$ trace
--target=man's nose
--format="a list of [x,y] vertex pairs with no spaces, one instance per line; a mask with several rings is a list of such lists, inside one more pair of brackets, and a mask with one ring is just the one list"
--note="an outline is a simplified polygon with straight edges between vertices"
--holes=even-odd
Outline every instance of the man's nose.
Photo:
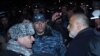
[[69,29],[69,24],[67,27],[68,31]]
[[41,28],[42,25],[40,21],[39,25]]
[[32,35],[31,37],[31,40],[34,41],[35,41],[35,39]]

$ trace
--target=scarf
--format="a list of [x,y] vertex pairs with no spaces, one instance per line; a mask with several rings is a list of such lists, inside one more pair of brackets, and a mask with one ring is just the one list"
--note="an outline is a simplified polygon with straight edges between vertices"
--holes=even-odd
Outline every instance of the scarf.
[[32,54],[32,50],[30,49],[28,49],[22,46],[18,43],[15,41],[11,39],[11,41],[10,39],[7,45],[7,49],[18,53],[22,54],[26,56],[31,56]]

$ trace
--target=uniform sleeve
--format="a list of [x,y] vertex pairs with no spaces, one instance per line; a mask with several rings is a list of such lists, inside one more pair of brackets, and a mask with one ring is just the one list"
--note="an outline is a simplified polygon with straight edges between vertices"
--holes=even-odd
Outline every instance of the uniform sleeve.
[[61,56],[65,56],[67,49],[65,46],[64,41],[63,43],[62,35],[60,33],[59,44],[58,42],[59,46],[59,55]]

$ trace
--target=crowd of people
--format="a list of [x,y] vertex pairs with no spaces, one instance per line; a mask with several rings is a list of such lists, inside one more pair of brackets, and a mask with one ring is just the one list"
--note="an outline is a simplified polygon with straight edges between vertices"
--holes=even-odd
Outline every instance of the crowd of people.
[[27,7],[24,7],[23,9],[16,12],[16,10],[14,9],[9,12],[5,12],[5,11],[0,12],[0,56],[100,56],[100,3],[99,6],[94,6],[94,8],[92,12],[88,11],[86,7],[83,6],[85,5],[77,6],[71,6],[67,7],[66,4],[63,5],[59,8],[50,8],[50,10],[48,10],[44,7],[46,6],[41,6],[43,4],[37,5],[36,5],[31,8]]

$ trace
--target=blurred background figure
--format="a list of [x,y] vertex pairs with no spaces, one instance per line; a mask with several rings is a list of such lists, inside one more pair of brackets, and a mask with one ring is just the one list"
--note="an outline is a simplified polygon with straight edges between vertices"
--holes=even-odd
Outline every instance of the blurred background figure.
[[0,35],[0,52],[3,52],[1,51],[6,49],[6,42],[4,37]]
[[95,30],[94,31],[96,34],[95,38],[92,39],[89,44],[90,51],[89,52],[89,56],[100,56],[100,1],[98,2],[95,1],[94,4],[94,11],[92,13],[93,18],[92,16],[91,19],[93,22],[94,28]]
[[52,16],[51,20],[49,21],[49,25],[55,30],[61,33],[62,34],[65,45],[67,45],[70,40],[69,36],[68,35],[68,30],[64,27],[67,27],[67,22],[68,24],[67,17],[64,15],[62,15],[62,12],[55,12]]
[[5,41],[7,42],[9,39],[8,34],[8,30],[11,25],[9,19],[10,18],[6,15],[6,11],[4,15],[3,13],[0,17],[0,34],[3,38],[4,36]]
[[94,10],[92,13],[93,17],[91,17],[91,20],[94,20],[94,24],[93,24],[95,29],[95,33],[99,35],[100,35],[100,10]]

